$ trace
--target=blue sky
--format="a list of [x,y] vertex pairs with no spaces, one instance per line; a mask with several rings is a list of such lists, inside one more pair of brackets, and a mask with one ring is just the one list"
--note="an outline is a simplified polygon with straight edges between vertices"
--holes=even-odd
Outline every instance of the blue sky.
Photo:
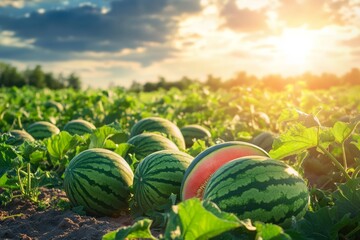
[[148,81],[157,81],[159,75],[173,81],[185,76],[201,79],[211,74],[225,78],[233,76],[237,71],[245,71],[257,75],[276,73],[287,75],[298,74],[308,71],[319,73],[326,71],[341,74],[353,67],[360,67],[360,0],[354,0],[213,0],[78,0],[66,1],[42,0],[1,0],[0,5],[0,61],[8,62],[22,69],[40,64],[45,71],[61,72],[65,73],[76,72],[82,77],[85,86],[106,87],[112,84],[129,86],[133,80],[141,82]]

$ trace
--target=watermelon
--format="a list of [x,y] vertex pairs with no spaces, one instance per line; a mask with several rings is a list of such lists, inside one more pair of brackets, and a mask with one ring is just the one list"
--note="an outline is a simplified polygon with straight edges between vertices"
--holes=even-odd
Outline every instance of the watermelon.
[[19,145],[26,141],[31,142],[35,141],[35,140],[30,134],[23,130],[12,130],[9,132],[11,135],[11,136],[6,142],[7,144],[14,145]]
[[65,171],[64,182],[64,189],[71,203],[74,207],[79,206],[83,206],[87,214],[99,216],[117,216],[123,211],[128,209],[128,203],[130,196],[130,187],[133,182],[133,174],[127,162],[119,155],[109,150],[97,148],[93,148],[82,152],[74,157],[70,162]]
[[275,138],[275,136],[273,133],[269,132],[263,132],[259,134],[252,139],[251,143],[260,147],[266,151],[269,152],[272,148],[273,143]]
[[73,135],[77,134],[78,135],[82,135],[88,133],[92,133],[96,128],[93,124],[87,121],[81,119],[77,119],[69,122],[64,126],[63,130],[68,132]]
[[163,150],[151,154],[144,158],[137,167],[134,176],[134,183],[133,187],[134,191],[134,198],[137,205],[144,213],[168,202],[171,193],[175,194],[179,196],[182,179],[186,169],[194,158],[190,155],[180,151],[168,150]]
[[199,139],[207,141],[211,138],[211,133],[205,128],[199,125],[195,124],[191,125],[188,125],[181,128],[180,129],[185,141],[186,148],[190,148],[193,145],[194,141]]
[[[127,143],[131,144],[133,146],[129,149],[128,153],[134,154],[138,161],[143,159],[150,154],[161,150],[179,150],[177,146],[171,141],[165,137],[154,133],[144,133],[137,135],[129,139]],[[129,157],[127,156],[126,160],[129,160]]]
[[205,150],[198,155],[192,162],[186,171],[182,182],[181,191],[181,199],[184,200],[194,197],[202,198],[203,192],[204,189],[208,180],[215,171],[224,164],[232,160],[240,157],[253,155],[264,156],[268,157],[267,152],[260,148],[252,144],[244,142],[238,141],[232,141],[215,145]]
[[292,216],[298,220],[303,217],[308,208],[309,200],[309,192],[306,183],[299,174],[291,167],[280,161],[264,157],[254,156],[249,156],[236,159],[225,164],[215,172],[209,180],[204,191],[204,199],[212,201],[223,211],[233,213],[241,219],[245,219],[249,218],[253,221],[258,221],[283,225],[288,226],[291,222]]
[[39,121],[32,124],[26,129],[29,134],[34,138],[38,140],[39,139],[44,139],[52,136],[53,135],[57,134],[61,131],[53,124],[48,122],[43,121]]
[[63,111],[64,109],[63,105],[60,103],[53,100],[48,100],[50,101],[45,102],[44,106],[47,108],[54,108],[59,112]]
[[185,141],[183,136],[180,130],[175,124],[168,120],[163,118],[157,117],[150,117],[141,120],[138,122],[131,128],[130,137],[133,137],[144,132],[156,132],[167,135],[166,136],[166,137],[173,141],[180,149],[185,149]]

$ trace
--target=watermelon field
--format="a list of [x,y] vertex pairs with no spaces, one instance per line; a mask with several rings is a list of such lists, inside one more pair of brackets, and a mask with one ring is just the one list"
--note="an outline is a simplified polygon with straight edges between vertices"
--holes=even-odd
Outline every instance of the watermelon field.
[[310,90],[301,85],[289,85],[280,91],[256,87],[236,87],[214,90],[195,82],[182,91],[175,87],[168,90],[159,89],[151,92],[133,91],[115,87],[109,90],[37,89],[30,87],[0,88],[0,239],[233,239],[332,239],[355,240],[360,238],[360,86],[338,86],[322,90]]

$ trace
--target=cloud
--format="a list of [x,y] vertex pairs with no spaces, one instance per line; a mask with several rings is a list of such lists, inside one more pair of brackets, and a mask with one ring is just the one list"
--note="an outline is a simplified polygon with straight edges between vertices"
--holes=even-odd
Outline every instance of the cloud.
[[[50,57],[50,53],[58,54],[69,53],[79,53],[88,51],[103,52],[115,52],[127,48],[131,49],[140,47],[149,46],[149,43],[156,44],[164,44],[168,42],[177,29],[177,22],[176,17],[200,11],[200,7],[199,2],[188,0],[181,1],[173,0],[124,0],[111,2],[109,11],[105,12],[99,7],[92,5],[82,5],[78,7],[54,10],[54,9],[47,10],[43,13],[33,12],[27,17],[15,17],[0,15],[0,29],[11,31],[16,33],[16,38],[27,39],[34,39],[34,50],[29,50],[24,53],[19,53],[15,48],[13,53],[9,50],[0,49],[0,54],[2,58],[14,57],[20,55],[27,55],[31,52],[42,51],[41,57]],[[161,49],[161,53],[157,54],[157,59],[168,56],[172,49]],[[149,58],[143,61],[149,64]],[[156,51],[149,55],[155,56]]]
[[357,48],[355,47],[360,47],[360,35],[357,35],[359,36],[343,41],[342,40],[343,45],[344,45],[348,47],[352,47]]
[[221,12],[221,16],[225,19],[225,23],[223,27],[229,28],[235,31],[242,31],[247,32],[263,30],[267,28],[266,20],[267,20],[265,9],[251,10],[247,8],[239,9],[236,3],[236,0],[230,0],[223,6]]
[[345,24],[342,14],[343,9],[349,5],[349,1],[347,0],[332,1],[328,0],[282,0],[277,10],[278,15],[279,19],[283,22],[289,27],[297,27],[306,25],[308,28],[317,29],[331,24],[340,25]]

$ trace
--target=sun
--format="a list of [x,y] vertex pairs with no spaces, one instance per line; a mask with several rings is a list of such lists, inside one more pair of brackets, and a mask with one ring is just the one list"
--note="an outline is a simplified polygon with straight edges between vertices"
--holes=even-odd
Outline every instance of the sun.
[[275,46],[280,57],[284,63],[291,65],[305,65],[309,60],[313,46],[313,37],[309,31],[302,29],[297,29],[293,30],[285,30],[281,36],[276,40]]

